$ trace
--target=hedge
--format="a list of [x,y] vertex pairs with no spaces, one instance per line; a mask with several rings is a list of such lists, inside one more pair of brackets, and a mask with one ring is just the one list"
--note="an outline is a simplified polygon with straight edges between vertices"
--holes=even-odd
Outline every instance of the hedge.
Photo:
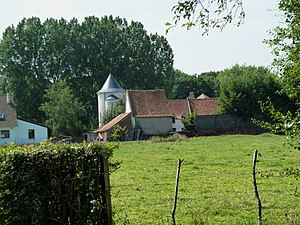
[[0,224],[7,225],[26,225],[41,224],[45,225],[64,224],[82,224],[86,225],[95,224],[107,224],[107,215],[106,194],[103,173],[103,152],[107,151],[111,154],[113,148],[99,143],[74,145],[58,144],[52,144],[41,146],[6,146],[0,149]]

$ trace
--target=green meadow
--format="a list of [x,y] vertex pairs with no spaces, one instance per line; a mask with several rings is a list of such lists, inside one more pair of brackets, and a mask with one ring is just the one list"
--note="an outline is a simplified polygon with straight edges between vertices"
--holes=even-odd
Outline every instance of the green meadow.
[[262,214],[263,224],[300,224],[300,151],[295,150],[284,144],[285,137],[268,134],[261,135],[230,135],[192,138],[174,142],[159,142],[149,141],[120,143],[119,148],[115,150],[113,160],[122,161],[121,167],[111,175],[111,191],[115,224],[172,224],[171,214],[173,205],[175,182],[178,159],[184,159],[181,168],[176,216],[176,224],[186,225],[191,224],[257,224],[257,205],[254,194],[252,179],[252,164],[254,148],[259,151],[257,167],[257,182],[262,205]]

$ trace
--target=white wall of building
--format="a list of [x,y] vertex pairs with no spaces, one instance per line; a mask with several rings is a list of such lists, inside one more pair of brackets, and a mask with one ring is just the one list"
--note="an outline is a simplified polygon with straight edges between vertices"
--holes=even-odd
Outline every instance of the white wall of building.
[[9,136],[11,137],[7,138],[6,138],[2,136],[0,138],[0,145],[8,144],[10,143],[14,143],[14,142],[16,138],[15,137],[16,135],[15,128],[9,127],[2,127],[1,126],[0,131],[7,131],[8,129],[9,133]]
[[[103,115],[105,112],[113,107],[113,105],[115,105],[117,101],[122,100],[124,101],[125,99],[125,92],[123,91],[117,91],[113,92],[99,92],[97,93],[98,97],[98,107],[99,123],[99,127],[102,125],[101,122]],[[114,101],[109,101],[105,100],[111,95],[113,95],[119,98]]]
[[[12,128],[10,127],[1,127],[0,130],[9,130],[10,132],[10,136],[11,137],[7,138],[0,137],[0,143],[1,145],[10,143],[21,144],[38,144],[43,141],[47,139],[48,139],[48,128],[46,127],[35,124],[25,121],[18,119],[17,121],[18,125],[17,126]],[[35,134],[30,137],[29,132],[31,132],[31,134]]]
[[185,127],[184,126],[184,125],[180,119],[175,118],[175,123],[172,124],[173,130],[174,132],[174,128],[176,132],[178,132],[183,131]]
[[137,127],[141,128],[145,135],[168,135],[172,130],[172,117],[143,117],[145,118],[140,117],[136,117],[136,123]]

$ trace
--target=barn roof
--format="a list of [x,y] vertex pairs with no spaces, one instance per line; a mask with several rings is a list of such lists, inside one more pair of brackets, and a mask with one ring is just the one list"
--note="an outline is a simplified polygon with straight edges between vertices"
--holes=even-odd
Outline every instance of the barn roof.
[[127,118],[130,114],[131,113],[124,113],[122,114],[121,114],[114,118],[106,124],[101,127],[101,128],[96,131],[97,132],[104,132],[108,130],[109,130],[122,121]]
[[167,117],[172,116],[168,103],[164,90],[130,90],[132,91],[128,91],[128,96],[130,103],[133,116],[138,117]]
[[190,107],[189,100],[187,99],[170,99],[172,100],[168,100],[168,102],[171,112],[176,118],[181,119],[184,114],[186,115],[191,113],[191,109]]
[[196,112],[197,115],[212,115],[217,113],[217,109],[218,109],[217,103],[218,99],[216,98],[210,98],[208,99],[196,99],[190,100],[189,99],[192,112]]
[[7,95],[7,94],[5,95],[0,95],[0,127],[13,127],[17,126],[17,116],[14,103],[13,101],[13,97],[11,95]]

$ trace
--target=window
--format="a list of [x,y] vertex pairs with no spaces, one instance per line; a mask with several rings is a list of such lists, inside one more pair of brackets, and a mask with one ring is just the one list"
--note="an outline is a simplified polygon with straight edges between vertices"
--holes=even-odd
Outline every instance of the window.
[[28,132],[28,138],[30,139],[34,139],[35,137],[35,130],[33,129],[29,129]]
[[172,123],[175,123],[175,117],[172,117]]
[[0,113],[0,121],[4,121],[5,119],[5,115],[2,113]]
[[1,130],[1,139],[10,138],[10,130]]

